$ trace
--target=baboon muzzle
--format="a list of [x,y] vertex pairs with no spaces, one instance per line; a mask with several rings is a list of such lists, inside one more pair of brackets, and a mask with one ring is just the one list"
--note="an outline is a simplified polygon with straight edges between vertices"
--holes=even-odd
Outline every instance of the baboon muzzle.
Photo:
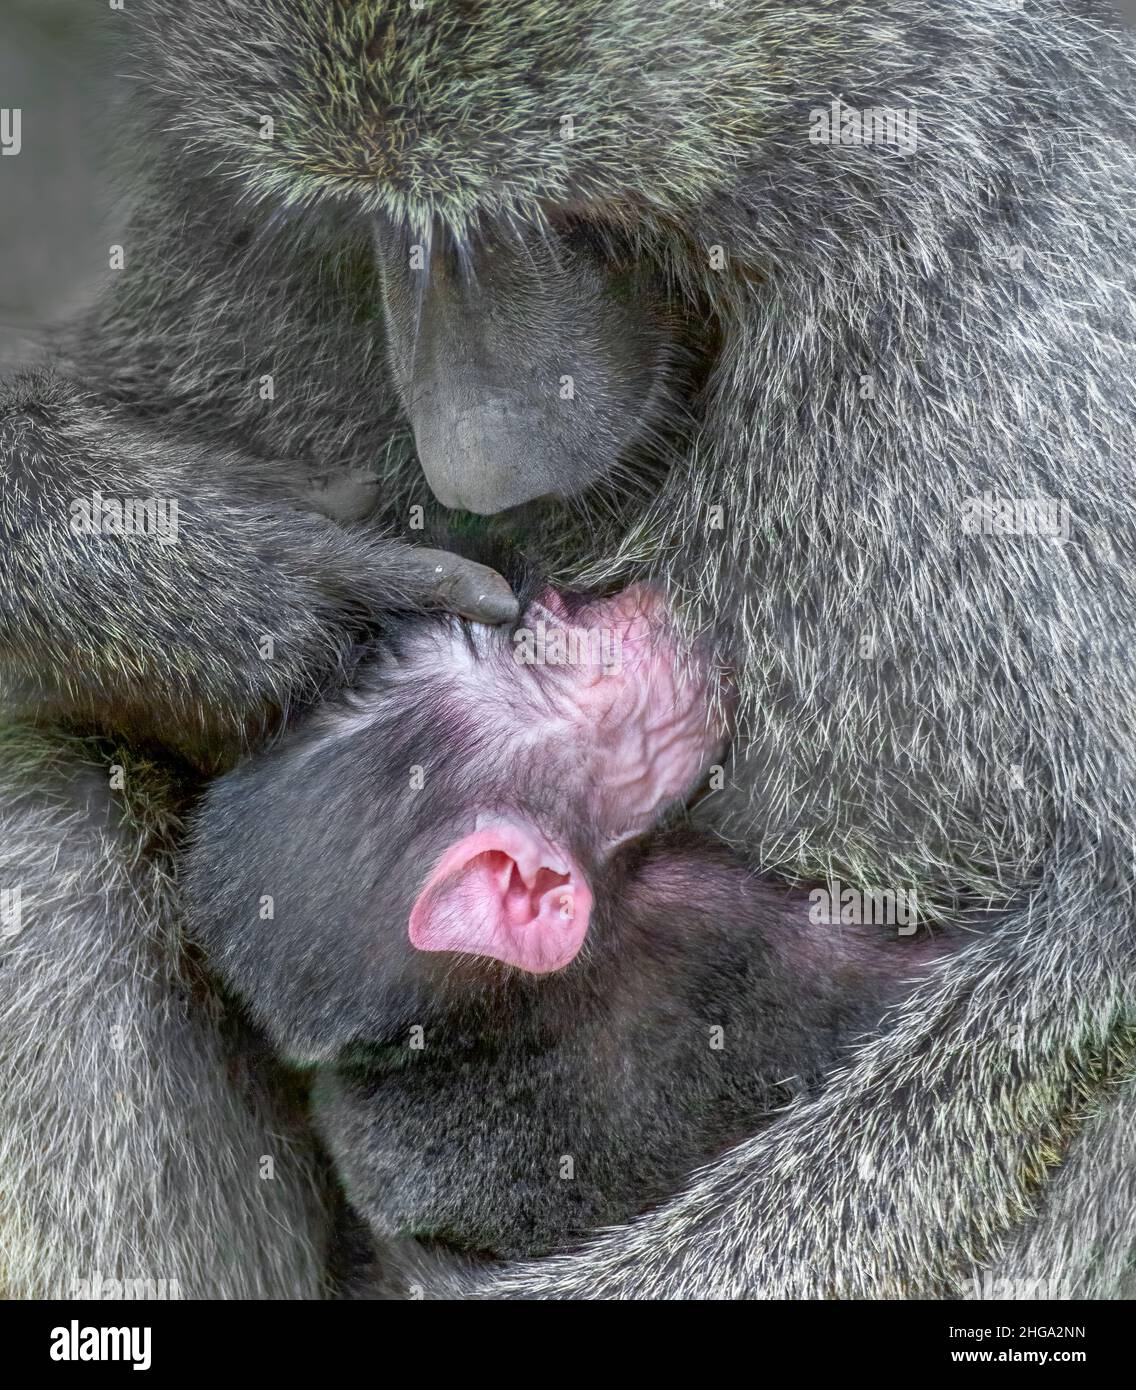
[[662,319],[651,296],[628,293],[626,272],[616,272],[594,249],[547,233],[522,235],[491,230],[460,249],[441,237],[427,248],[385,222],[376,231],[392,370],[415,437],[419,460],[434,494],[445,506],[488,515],[543,497],[570,497],[605,475],[638,431],[665,357]]

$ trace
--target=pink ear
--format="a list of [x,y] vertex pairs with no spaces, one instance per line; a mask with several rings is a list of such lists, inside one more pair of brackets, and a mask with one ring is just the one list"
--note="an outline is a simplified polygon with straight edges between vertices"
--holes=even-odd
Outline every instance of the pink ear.
[[576,955],[587,933],[593,894],[573,860],[550,843],[531,825],[510,821],[492,821],[451,846],[431,873],[410,914],[409,941],[422,951],[448,951],[490,957],[537,975],[564,968]]

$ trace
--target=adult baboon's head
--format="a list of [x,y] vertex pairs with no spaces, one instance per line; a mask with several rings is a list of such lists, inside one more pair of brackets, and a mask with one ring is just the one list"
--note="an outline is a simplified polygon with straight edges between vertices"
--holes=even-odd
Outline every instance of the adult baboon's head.
[[416,0],[223,0],[204,8],[154,1],[149,21],[161,27],[166,67],[157,79],[185,114],[182,124],[255,196],[298,206],[330,199],[349,202],[372,219],[393,374],[429,485],[446,505],[488,514],[544,496],[569,497],[651,455],[658,456],[705,361],[706,303],[716,296],[711,201],[731,188],[745,131],[760,100],[762,20],[670,0],[630,7],[626,0],[500,0],[441,4]]

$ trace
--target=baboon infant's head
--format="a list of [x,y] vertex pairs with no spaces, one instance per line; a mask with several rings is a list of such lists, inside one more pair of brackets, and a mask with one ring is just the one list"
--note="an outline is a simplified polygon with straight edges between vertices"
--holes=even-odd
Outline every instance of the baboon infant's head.
[[[664,604],[650,589],[638,585],[611,598],[578,600],[547,590],[529,604],[514,630],[484,627],[447,617],[416,620],[398,629],[344,701],[320,711],[302,730],[215,784],[198,819],[189,875],[207,903],[227,907],[226,927],[198,922],[216,961],[269,1027],[298,1049],[330,1061],[345,1042],[375,1040],[376,1000],[387,984],[401,992],[463,978],[484,979],[489,960],[533,976],[565,969],[587,943],[598,889],[622,846],[647,832],[696,788],[725,735],[707,664],[680,654]],[[326,1001],[317,1030],[308,1028],[317,1001]],[[205,884],[193,868],[207,862],[214,881]]]
[[687,829],[664,822],[698,786],[724,740],[724,696],[703,659],[681,658],[663,603],[639,586],[609,599],[578,601],[545,591],[512,632],[445,619],[420,619],[395,632],[351,694],[273,750],[218,781],[205,798],[188,857],[186,892],[192,926],[216,968],[290,1059],[317,1066],[315,1116],[352,1201],[378,1239],[425,1238],[447,1249],[497,1258],[536,1252],[637,1212],[674,1189],[694,1166],[753,1131],[771,1110],[817,1078],[849,1031],[867,1027],[902,970],[861,944],[809,925],[807,899],[770,885]]

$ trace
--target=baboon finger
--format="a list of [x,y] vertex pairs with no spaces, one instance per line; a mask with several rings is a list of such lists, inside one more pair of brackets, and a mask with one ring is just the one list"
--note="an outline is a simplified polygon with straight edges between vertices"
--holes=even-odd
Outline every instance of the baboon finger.
[[519,610],[517,601],[508,583],[496,571],[454,553],[438,549],[422,548],[413,551],[409,560],[411,577],[420,577],[428,590],[435,594],[441,606],[467,619],[493,625],[511,622],[517,617]]

